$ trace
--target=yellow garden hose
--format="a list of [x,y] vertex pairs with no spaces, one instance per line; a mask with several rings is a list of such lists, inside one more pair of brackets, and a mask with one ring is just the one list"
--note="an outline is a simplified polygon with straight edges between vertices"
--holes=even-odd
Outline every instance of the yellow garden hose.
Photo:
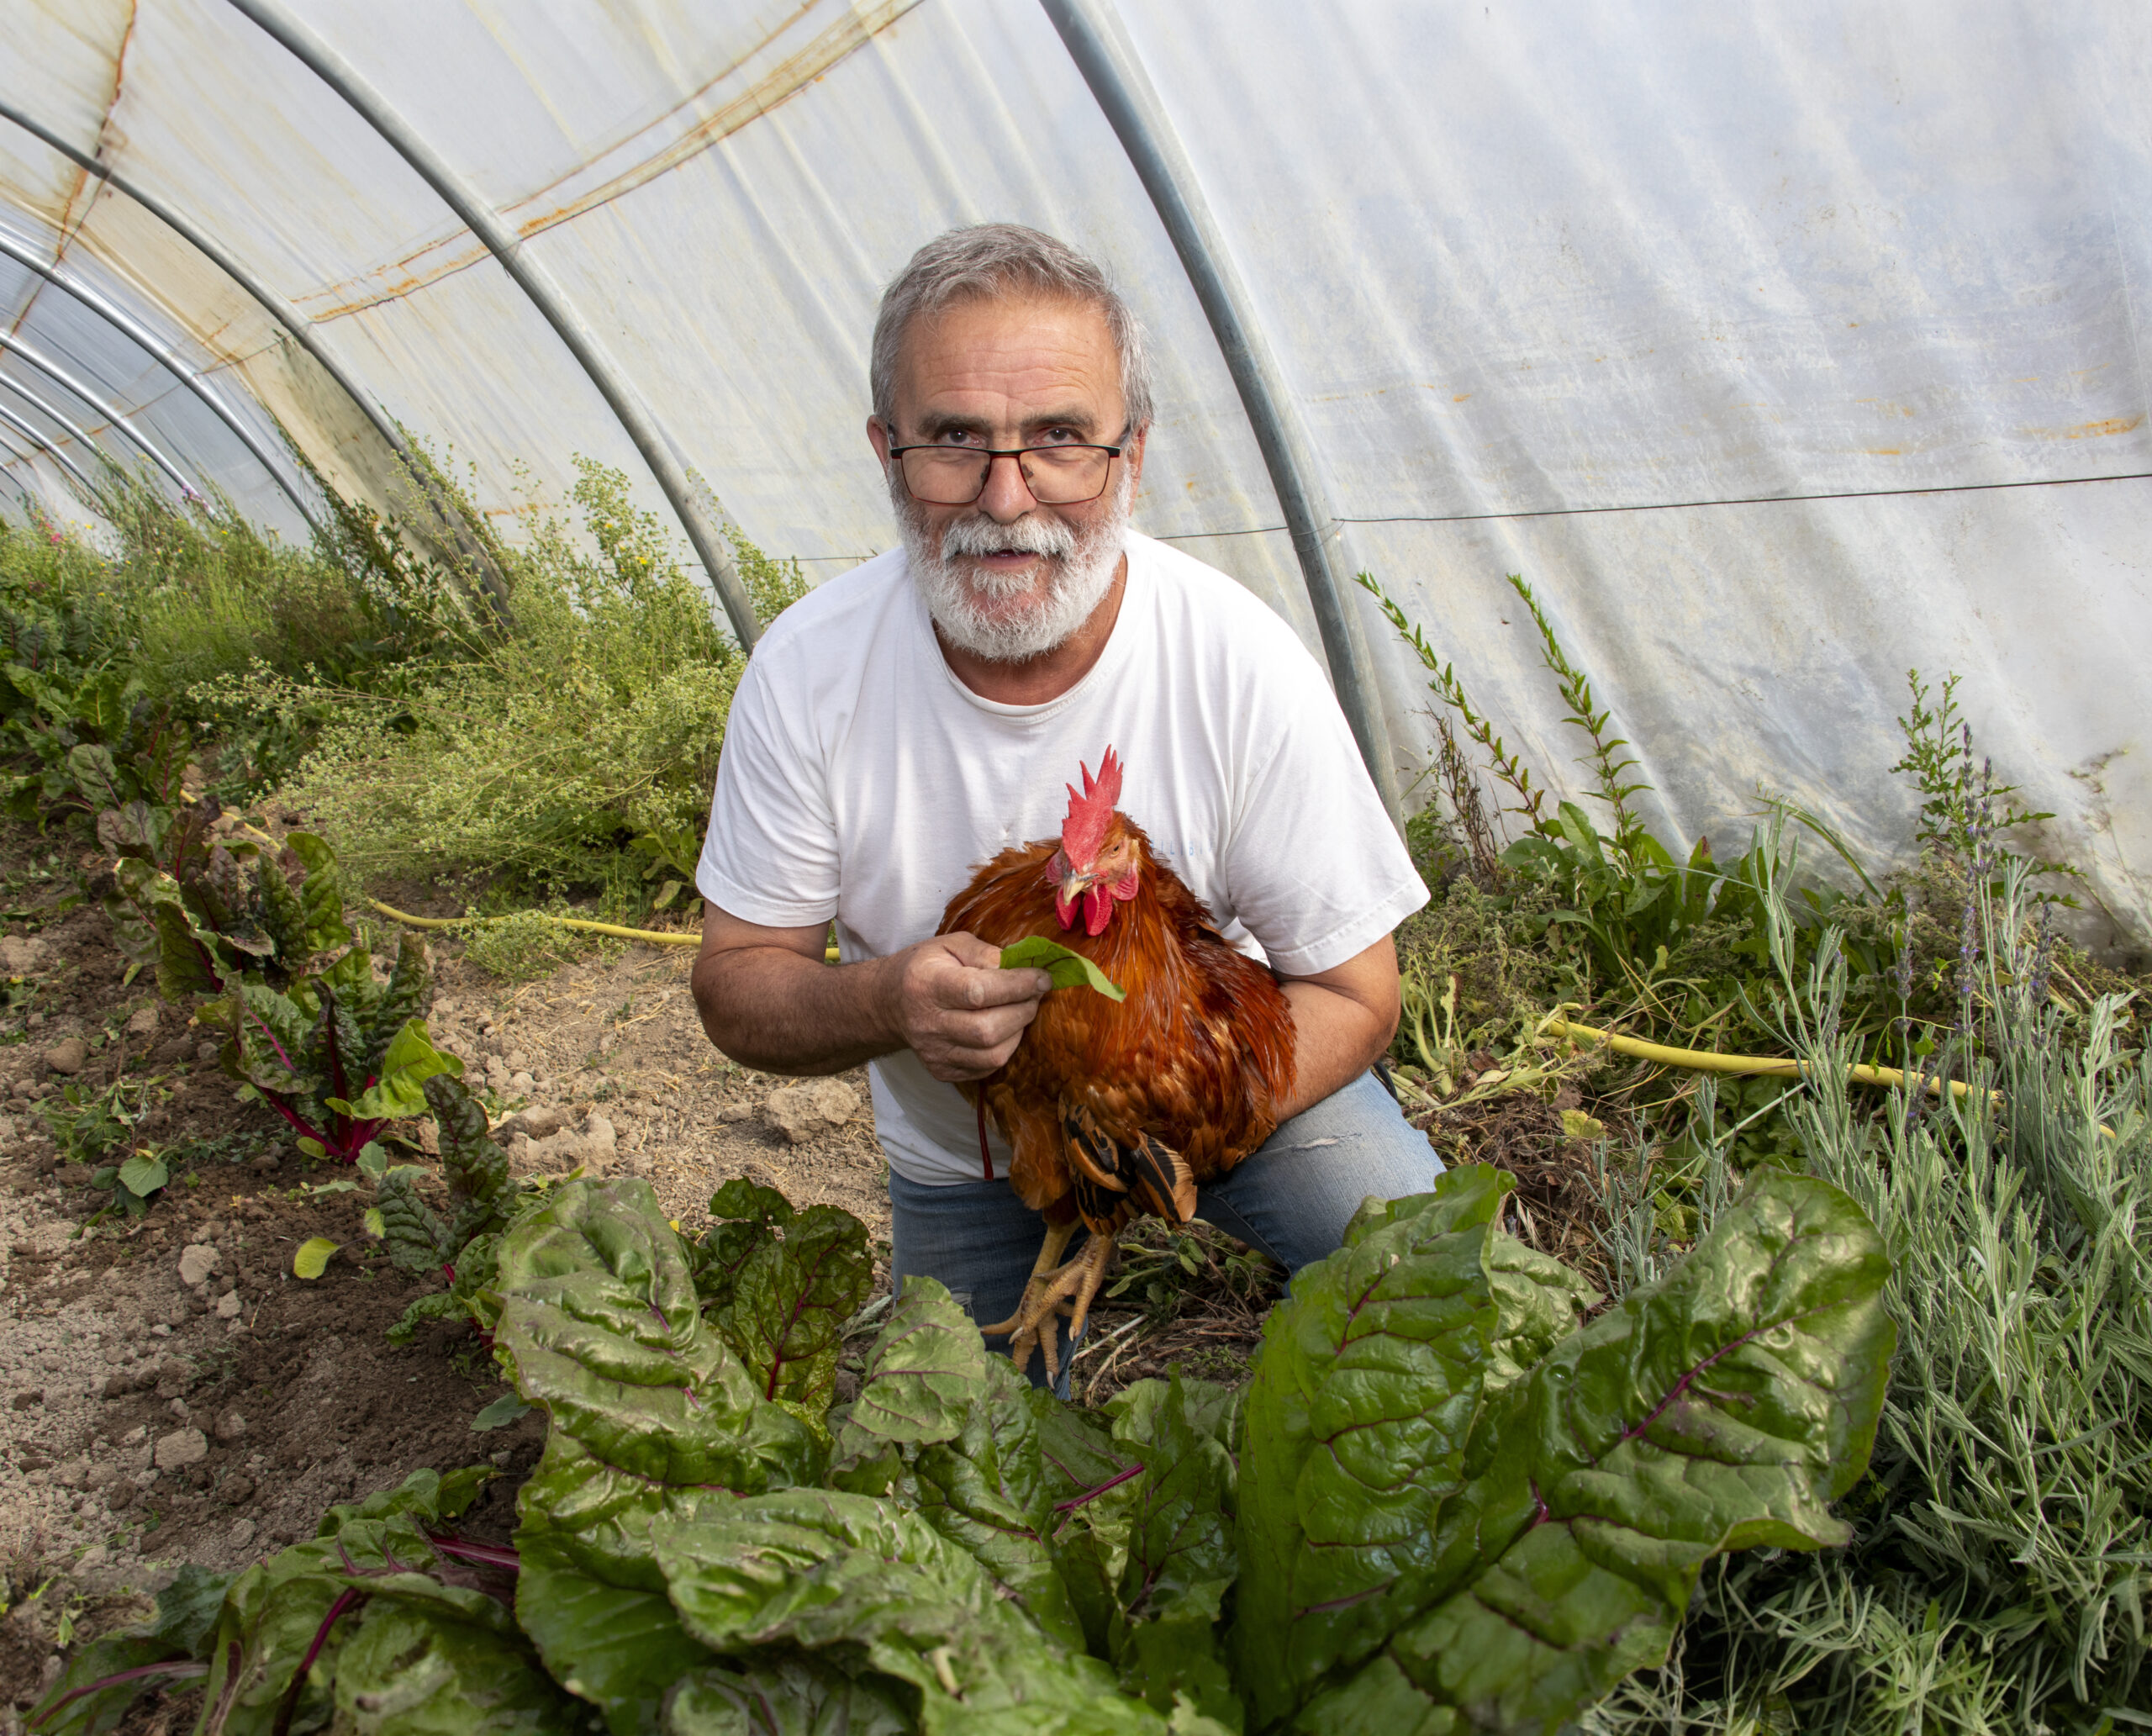
[[[699,947],[702,938],[699,933],[649,931],[592,921],[561,916],[543,911],[529,912],[569,930],[666,945]],[[427,918],[407,913],[369,897],[366,901],[373,910],[405,925],[425,930],[441,930],[481,923],[509,920],[505,917]],[[825,950],[825,962],[836,963],[838,951],[833,945]]]
[[[547,911],[529,912],[567,929],[656,943],[678,946],[700,946],[700,934],[639,930],[622,926],[556,915]],[[507,920],[504,917],[427,918],[408,914],[369,897],[366,901],[374,910],[395,921],[419,929],[440,930]]]
[[[1807,1063],[1793,1058],[1751,1057],[1673,1047],[1575,1024],[1558,1011],[1542,1022],[1538,1032],[1585,1042],[1601,1043],[1618,1053],[1687,1070],[1768,1077],[1801,1077],[1809,1070]],[[1897,1069],[1857,1064],[1848,1067],[1848,1077],[1855,1082],[1883,1086],[1904,1086],[1907,1074]],[[1953,1095],[1963,1098],[1971,1089],[1963,1081],[1949,1081]],[[1926,1082],[1930,1095],[1939,1095],[1942,1081],[1932,1078]],[[1998,1107],[2002,1101],[2001,1092],[1990,1094]]]

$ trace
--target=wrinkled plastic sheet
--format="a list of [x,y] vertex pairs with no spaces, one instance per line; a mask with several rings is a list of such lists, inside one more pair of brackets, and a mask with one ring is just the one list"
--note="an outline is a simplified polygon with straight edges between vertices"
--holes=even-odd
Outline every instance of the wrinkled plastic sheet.
[[[1122,18],[1190,156],[1315,441],[1352,560],[1382,579],[1542,778],[1574,791],[1580,749],[1505,573],[1525,575],[1635,752],[1664,828],[1738,848],[1766,795],[1801,802],[1880,864],[1909,836],[1915,794],[1892,773],[1907,668],[1959,672],[1979,752],[2051,819],[2037,843],[2086,866],[2094,938],[2152,936],[2152,783],[2144,733],[2152,483],[2139,309],[2152,289],[2152,12],[2123,4],[1503,6],[1123,1]],[[878,288],[920,242],[955,222],[1010,217],[1060,234],[1109,264],[1154,331],[1160,404],[1138,523],[1235,573],[1317,642],[1279,511],[1229,378],[1154,214],[1043,13],[1019,0],[590,6],[567,0],[309,0],[299,8],[519,228],[729,514],[760,544],[825,576],[894,541],[864,435],[866,345]],[[627,440],[544,323],[425,184],[314,77],[220,0],[15,0],[0,49],[5,96],[185,212],[309,319],[367,392],[453,462],[510,535],[526,489],[557,507],[581,452],[620,467],[664,511]],[[375,435],[270,319],[162,227],[14,128],[0,126],[0,221],[98,276],[342,488],[378,493],[387,473]],[[0,272],[10,319],[78,363],[176,455],[288,536],[301,526],[251,454],[136,350],[12,266]],[[1367,605],[1355,608],[1406,778],[1428,753],[1427,674]],[[7,473],[73,511],[49,458]]]

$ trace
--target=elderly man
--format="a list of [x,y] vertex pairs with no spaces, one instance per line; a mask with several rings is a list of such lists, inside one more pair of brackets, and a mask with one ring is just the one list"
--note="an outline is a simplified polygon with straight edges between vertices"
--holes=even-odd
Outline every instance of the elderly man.
[[[709,1038],[733,1059],[771,1073],[819,1075],[869,1062],[878,1134],[889,1158],[894,1274],[940,1278],[982,1324],[1013,1313],[1039,1244],[1040,1223],[1001,1181],[983,1182],[973,1113],[955,1085],[988,1076],[1011,1054],[1052,984],[1042,972],[998,969],[998,947],[967,933],[933,935],[946,903],[1001,848],[1058,832],[1064,780],[1110,742],[1129,768],[1122,803],[1235,944],[1264,958],[1284,985],[1297,1032],[1298,1087],[1271,1141],[1200,1196],[1200,1215],[1295,1268],[1332,1252],[1360,1200],[1424,1190],[1440,1166],[1369,1071],[1395,1031],[1400,993],[1390,931],[1427,896],[1376,796],[1319,667],[1276,615],[1228,578],[1128,528],[1153,411],[1140,326],[1096,267],[1055,240],[1010,224],[953,230],[921,250],[886,291],[873,340],[868,437],[889,488],[903,546],[822,585],[772,625],[734,699],[698,882],[707,904],[693,989]],[[842,963],[823,963],[832,918]]]

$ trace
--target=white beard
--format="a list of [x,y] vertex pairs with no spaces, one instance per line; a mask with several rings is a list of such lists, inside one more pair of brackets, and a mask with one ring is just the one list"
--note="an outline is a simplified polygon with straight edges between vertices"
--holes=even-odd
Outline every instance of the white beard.
[[[943,530],[938,547],[920,509],[893,475],[892,499],[912,574],[933,620],[949,645],[996,663],[1021,663],[1047,654],[1066,642],[1088,620],[1112,585],[1124,550],[1133,495],[1132,478],[1124,467],[1109,511],[1080,532],[1042,509],[1005,525],[976,510],[949,522]],[[963,557],[1017,549],[1046,557],[1046,593],[1013,609],[1007,605],[1033,590],[1037,577],[981,572]]]

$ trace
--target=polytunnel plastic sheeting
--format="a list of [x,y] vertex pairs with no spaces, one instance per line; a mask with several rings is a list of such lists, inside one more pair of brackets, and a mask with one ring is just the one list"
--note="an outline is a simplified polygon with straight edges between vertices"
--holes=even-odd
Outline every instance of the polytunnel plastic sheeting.
[[[2144,726],[2152,459],[2139,305],[2152,288],[2152,15],[2130,5],[1518,6],[1121,0],[1121,19],[1174,124],[1320,456],[1326,509],[1540,775],[1573,788],[1578,747],[1505,572],[1524,573],[1637,751],[1665,827],[1738,845],[1764,792],[1801,801],[1880,863],[1908,835],[1914,794],[1893,776],[1906,669],[1959,670],[1980,747],[2049,821],[2044,850],[2086,864],[2089,891],[2124,934],[2152,937],[2152,787]],[[878,288],[919,244],[953,223],[1008,217],[1061,234],[1109,265],[1154,330],[1160,404],[1137,522],[1240,577],[1317,642],[1289,540],[1233,385],[1148,199],[1045,15],[1027,0],[715,5],[309,0],[293,5],[521,235],[725,509],[756,541],[825,577],[894,539],[863,435],[866,345]],[[429,188],[348,106],[223,0],[10,0],[0,95],[184,213],[307,319],[365,392],[463,467],[488,512],[562,499],[578,452],[628,472],[645,505],[665,509],[626,436],[539,315]],[[338,487],[378,493],[380,441],[267,318],[168,230],[19,130],[0,124],[1,220],[97,270],[290,434]],[[87,328],[70,340],[250,511],[298,528],[235,441]],[[1416,768],[1431,738],[1424,673],[1361,599],[1358,623],[1400,756]]]

